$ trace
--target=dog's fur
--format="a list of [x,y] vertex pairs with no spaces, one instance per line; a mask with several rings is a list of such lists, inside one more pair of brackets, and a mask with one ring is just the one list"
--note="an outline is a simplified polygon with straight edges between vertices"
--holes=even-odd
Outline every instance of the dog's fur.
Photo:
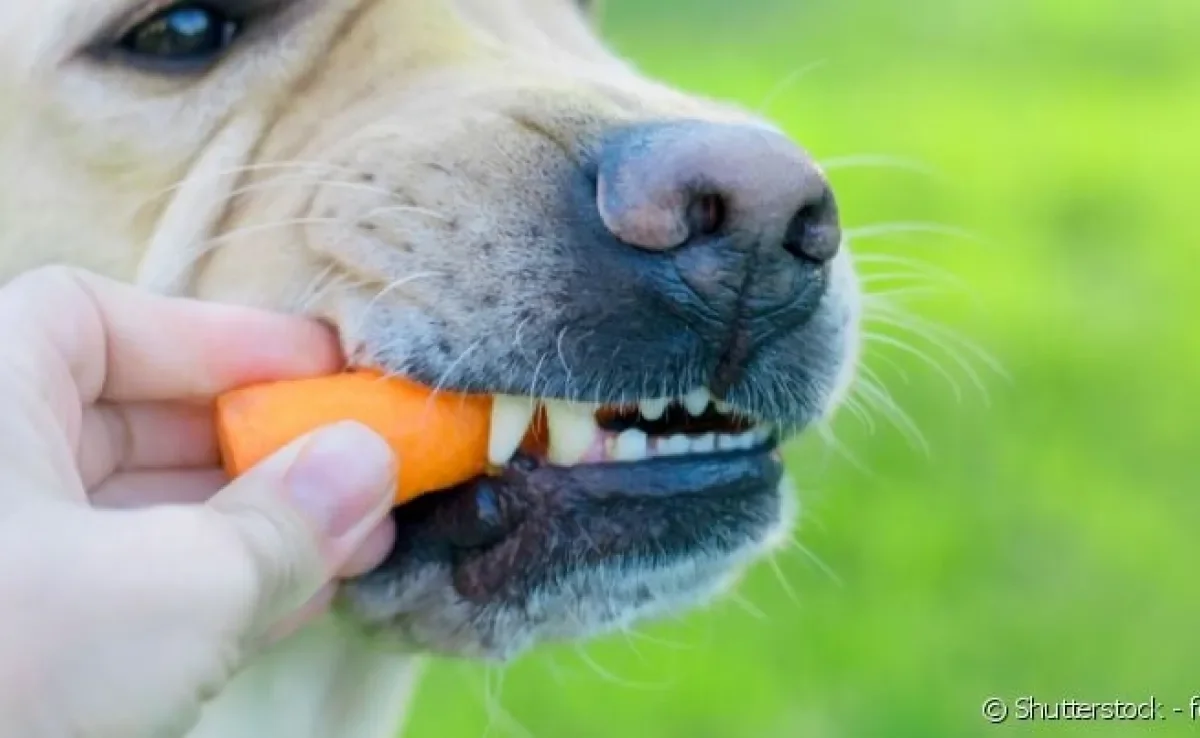
[[[576,0],[229,0],[214,5],[258,6],[265,19],[209,71],[189,75],[155,74],[98,51],[116,32],[165,3],[161,0],[37,0],[0,6],[0,279],[45,264],[72,264],[164,292],[308,313],[340,327],[348,356],[449,386],[583,399],[675,391],[685,379],[647,370],[618,377],[585,357],[567,367],[573,317],[563,306],[583,299],[574,278],[578,269],[557,245],[577,237],[563,225],[561,192],[591,141],[622,125],[646,121],[692,119],[770,127],[746,112],[647,80],[601,45]],[[752,561],[785,536],[792,518],[786,498],[759,529],[727,532],[738,544],[724,550],[698,544],[665,563],[590,568],[549,588],[531,588],[519,609],[508,601],[471,602],[457,596],[442,567],[416,565],[355,589],[348,618],[324,620],[265,656],[212,705],[195,737],[381,738],[397,734],[416,670],[410,653],[433,651],[471,656],[506,656],[547,637],[582,637],[700,601],[724,588]],[[760,371],[741,392],[742,402],[766,410],[805,405],[813,416],[828,412],[846,387],[854,362],[857,310],[852,269],[845,251],[832,264],[830,286],[800,349]],[[802,369],[814,374],[806,396],[777,376]],[[549,365],[515,372],[514,343]],[[623,285],[597,285],[612,295]]]

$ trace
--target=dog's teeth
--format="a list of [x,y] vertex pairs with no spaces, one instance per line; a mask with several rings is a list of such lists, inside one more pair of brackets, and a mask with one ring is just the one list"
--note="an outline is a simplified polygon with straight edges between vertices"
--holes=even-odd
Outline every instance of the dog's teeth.
[[746,431],[739,434],[720,434],[716,436],[716,446],[718,450],[726,451],[741,450],[749,450],[761,444],[765,441],[765,437],[760,441],[757,431]]
[[551,463],[562,466],[577,464],[584,456],[594,441],[599,430],[595,418],[593,407],[576,403],[570,403],[558,401],[546,401],[545,406],[549,437],[548,459]]
[[648,435],[642,431],[635,429],[630,429],[621,433],[617,438],[615,447],[612,457],[618,461],[638,461],[646,458],[648,451]]
[[695,438],[691,442],[691,450],[696,453],[713,453],[716,449],[716,438],[715,434],[706,434]]
[[727,402],[723,401],[717,401],[713,404],[719,413],[727,415],[733,414],[735,408]]
[[750,432],[753,438],[753,442],[757,444],[763,444],[767,442],[772,434],[773,430],[772,426],[768,424],[763,424],[756,427]]
[[653,400],[643,400],[639,402],[639,410],[642,417],[649,421],[655,421],[661,418],[664,414],[669,402],[667,399],[655,399]]
[[511,460],[522,442],[533,419],[536,403],[531,398],[497,395],[493,400],[488,456],[489,462],[496,466],[504,466]]
[[691,447],[691,443],[686,435],[676,435],[660,440],[658,444],[658,453],[665,456],[682,455],[688,453]]
[[701,388],[691,392],[684,398],[683,403],[689,414],[693,416],[702,416],[706,410],[711,399],[710,394],[707,389]]

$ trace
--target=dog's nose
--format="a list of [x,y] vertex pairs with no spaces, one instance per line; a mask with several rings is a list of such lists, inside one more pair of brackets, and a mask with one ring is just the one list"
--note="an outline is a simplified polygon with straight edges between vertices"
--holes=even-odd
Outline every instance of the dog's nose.
[[646,250],[666,251],[702,241],[723,240],[730,248],[752,249],[761,257],[782,256],[807,263],[826,263],[836,255],[841,239],[836,204],[825,178],[807,154],[783,134],[754,126],[688,121],[626,127],[607,141],[600,156],[597,179],[598,210],[607,229],[623,243]]

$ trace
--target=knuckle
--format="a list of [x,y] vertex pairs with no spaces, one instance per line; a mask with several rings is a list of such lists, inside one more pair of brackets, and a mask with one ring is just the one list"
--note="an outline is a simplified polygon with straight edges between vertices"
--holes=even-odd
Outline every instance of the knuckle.
[[9,317],[25,318],[33,311],[43,310],[48,305],[54,305],[57,313],[84,311],[88,313],[95,312],[91,294],[86,286],[87,280],[85,273],[76,268],[64,265],[46,265],[23,273],[13,278],[4,289],[6,298],[2,304]]
[[42,352],[36,354],[39,360],[60,363],[76,375],[71,378],[86,395],[99,390],[104,381],[105,366],[82,361],[80,357],[108,357],[108,349],[104,313],[92,287],[93,279],[83,270],[63,265],[46,265],[21,274],[8,283],[0,293],[0,330]]
[[84,277],[77,268],[65,265],[56,264],[38,267],[20,275],[11,282],[12,286],[36,295],[48,294],[53,295],[60,295],[81,292]]
[[157,552],[159,560],[171,562],[187,575],[186,581],[180,583],[180,591],[193,602],[193,614],[198,622],[222,623],[226,629],[241,630],[253,616],[267,577],[235,528],[219,513],[204,506],[192,508],[161,507],[151,511],[162,545]]
[[136,435],[126,407],[119,405],[109,405],[97,407],[107,431],[106,441],[109,445],[108,451],[114,471],[126,469],[131,459],[136,458]]
[[313,536],[302,519],[290,513],[282,506],[264,505],[258,500],[238,499],[236,495],[214,500],[213,512],[221,518],[222,526],[233,544],[227,548],[241,558],[242,566],[250,576],[256,603],[257,617],[270,621],[301,605],[323,582],[319,581],[324,568],[320,551],[314,545]]

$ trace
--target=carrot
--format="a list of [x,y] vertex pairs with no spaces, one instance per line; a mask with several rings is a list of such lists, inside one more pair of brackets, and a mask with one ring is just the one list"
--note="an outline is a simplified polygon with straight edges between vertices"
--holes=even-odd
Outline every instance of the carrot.
[[334,422],[353,419],[373,429],[388,441],[401,462],[395,500],[398,505],[424,494],[459,484],[487,471],[487,454],[492,400],[490,396],[437,393],[408,380],[384,376],[373,371],[359,370],[325,377],[260,384],[234,390],[219,396],[216,405],[216,426],[223,467],[232,478],[238,476],[300,436]]

